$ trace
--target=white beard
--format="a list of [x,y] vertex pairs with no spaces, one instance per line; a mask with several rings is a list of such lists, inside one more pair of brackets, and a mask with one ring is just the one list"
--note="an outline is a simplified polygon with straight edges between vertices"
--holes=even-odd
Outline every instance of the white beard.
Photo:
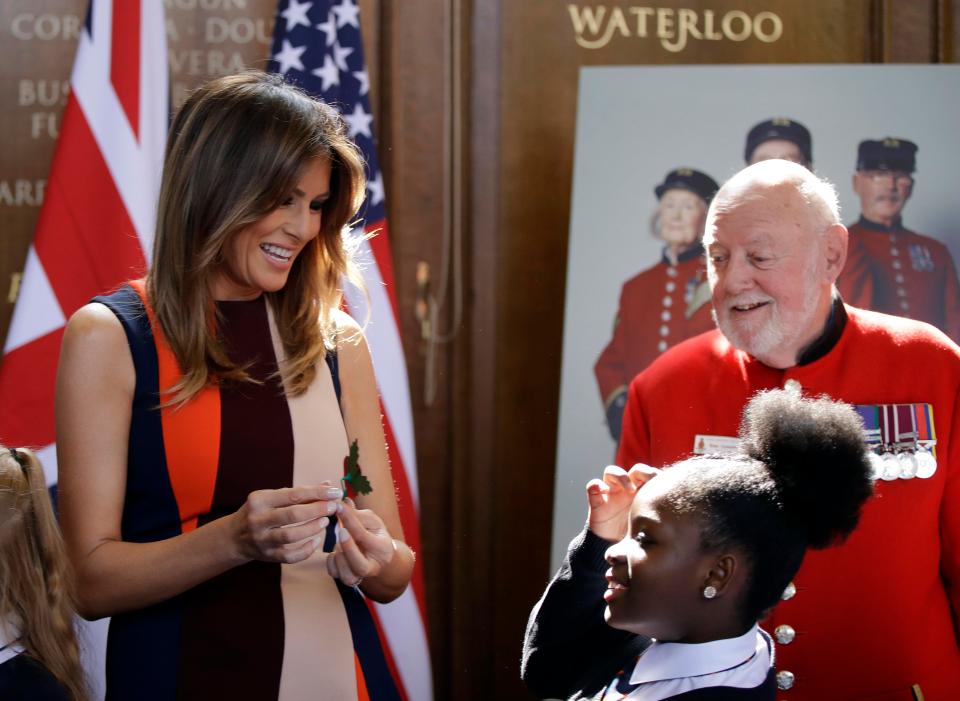
[[802,336],[811,325],[816,315],[819,296],[817,276],[811,275],[804,278],[802,297],[805,302],[803,308],[791,314],[791,318],[784,318],[778,303],[774,299],[769,302],[770,314],[767,320],[759,328],[756,324],[736,323],[731,318],[733,312],[729,311],[731,306],[743,303],[736,300],[723,300],[726,310],[722,315],[717,313],[716,308],[712,310],[714,321],[723,334],[734,347],[748,354],[762,362],[773,354],[792,344],[797,344],[796,353],[801,351]]

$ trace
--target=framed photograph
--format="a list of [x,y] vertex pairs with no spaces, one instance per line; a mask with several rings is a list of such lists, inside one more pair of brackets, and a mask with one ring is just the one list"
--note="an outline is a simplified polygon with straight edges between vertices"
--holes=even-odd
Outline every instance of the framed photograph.
[[[960,255],[960,208],[955,173],[960,161],[960,141],[956,137],[956,115],[960,114],[960,67],[945,65],[720,65],[585,67],[580,71],[566,288],[551,564],[556,569],[570,539],[582,527],[586,509],[584,484],[614,460],[616,444],[607,423],[608,399],[600,389],[594,367],[612,339],[624,284],[654,266],[670,264],[655,224],[660,203],[656,190],[673,170],[687,169],[708,175],[721,184],[745,165],[746,136],[753,126],[765,120],[788,120],[805,125],[812,137],[812,169],[837,186],[843,223],[849,226],[861,219],[861,192],[853,189],[860,142],[872,139],[897,150],[903,142],[917,145],[910,189],[900,209],[903,227],[923,236],[896,253],[904,266],[922,272],[934,265],[955,270],[954,262]],[[673,332],[682,313],[677,303],[666,309],[663,293],[652,287],[628,302],[650,306],[650,328],[643,331],[661,349],[680,341]]]

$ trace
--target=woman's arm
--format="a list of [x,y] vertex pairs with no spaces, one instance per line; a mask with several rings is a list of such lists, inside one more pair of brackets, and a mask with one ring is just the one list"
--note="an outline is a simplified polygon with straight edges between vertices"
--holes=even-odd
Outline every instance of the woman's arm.
[[[338,488],[324,486],[261,491],[251,494],[241,510],[183,535],[151,543],[123,543],[120,529],[126,482],[126,466],[135,373],[126,337],[119,320],[102,304],[89,304],[73,315],[65,331],[57,377],[56,408],[60,516],[67,548],[76,574],[80,614],[88,618],[98,618],[155,604],[178,594],[237,565],[256,559],[293,563],[309,557],[319,546],[329,509],[337,509]],[[288,528],[280,527],[292,523],[303,524]]]
[[395,489],[388,459],[375,376],[367,343],[357,323],[345,313],[337,312],[337,325],[339,329],[338,360],[341,383],[341,404],[347,436],[350,441],[357,440],[362,471],[369,480],[373,492],[356,498],[357,511],[346,505],[340,521],[350,535],[328,560],[328,570],[349,585],[362,576],[362,589],[370,598],[383,603],[396,599],[406,589],[413,572],[414,554],[404,542]]

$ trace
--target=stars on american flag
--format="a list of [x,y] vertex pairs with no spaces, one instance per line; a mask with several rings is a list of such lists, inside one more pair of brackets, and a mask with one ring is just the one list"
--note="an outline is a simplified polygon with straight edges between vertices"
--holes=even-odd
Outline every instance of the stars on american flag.
[[304,68],[301,58],[302,54],[306,51],[307,46],[293,47],[288,40],[283,40],[282,50],[273,57],[279,64],[279,72],[284,74],[293,68],[303,72]]
[[371,128],[373,117],[365,111],[363,105],[356,103],[352,113],[343,115],[344,120],[348,123],[350,137],[355,139],[358,135],[362,135],[368,138],[372,138]]
[[324,92],[329,91],[331,87],[340,85],[339,78],[340,71],[333,58],[330,54],[324,55],[324,62],[322,66],[311,70],[312,74],[321,78],[322,84],[321,88]]
[[353,76],[359,81],[360,85],[359,90],[359,94],[363,96],[367,95],[369,91],[369,77],[366,70],[353,72]]
[[[289,0],[289,5],[279,14],[285,21],[285,35],[280,50],[272,55],[279,73],[286,75],[292,71],[310,74],[320,79],[320,89],[324,94],[336,87],[345,87],[342,81],[345,73],[354,82],[358,96],[366,96],[369,92],[369,75],[363,66],[352,66],[350,58],[356,49],[337,40],[343,28],[354,28],[359,36],[359,7],[351,0],[343,0],[338,4]],[[364,122],[365,117],[357,117],[354,111],[358,132],[370,137],[369,122]],[[327,5],[329,11],[317,13],[325,21],[311,23],[311,10],[318,6],[314,12]],[[323,33],[322,42],[316,34]],[[309,52],[308,57],[304,59],[305,52]]]
[[333,45],[333,55],[335,63],[340,71],[345,72],[349,70],[349,69],[346,59],[353,51],[353,49],[349,47],[341,47],[338,42]]
[[305,2],[301,3],[296,0],[290,0],[288,7],[280,14],[286,20],[286,31],[288,32],[300,24],[306,26],[310,25],[307,14],[313,2]]
[[342,3],[332,8],[332,12],[337,16],[337,28],[349,25],[359,29],[359,8],[350,0],[343,0]]
[[373,205],[378,205],[384,201],[385,196],[384,191],[384,187],[381,173],[377,172],[376,176],[368,182],[367,189],[370,194],[370,203]]
[[333,12],[330,12],[327,16],[326,22],[316,24],[316,28],[325,33],[326,40],[326,46],[329,47],[333,45],[336,40],[337,35],[336,28],[336,21]]
[[284,75],[286,79],[338,108],[347,126],[349,135],[359,146],[366,160],[368,181],[368,197],[363,216],[369,223],[385,217],[385,198],[383,182],[378,166],[374,140],[373,118],[369,103],[370,78],[364,62],[357,0],[281,0],[272,52],[272,70]]

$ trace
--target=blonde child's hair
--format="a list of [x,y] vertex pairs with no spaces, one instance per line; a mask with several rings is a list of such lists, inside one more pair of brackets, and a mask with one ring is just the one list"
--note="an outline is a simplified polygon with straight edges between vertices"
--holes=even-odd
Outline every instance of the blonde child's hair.
[[84,701],[88,696],[79,656],[79,649],[74,626],[74,597],[72,580],[61,534],[53,512],[42,468],[33,452],[24,448],[10,449],[0,446],[0,622],[16,627],[15,631],[26,653],[45,667],[67,690],[75,701]]

